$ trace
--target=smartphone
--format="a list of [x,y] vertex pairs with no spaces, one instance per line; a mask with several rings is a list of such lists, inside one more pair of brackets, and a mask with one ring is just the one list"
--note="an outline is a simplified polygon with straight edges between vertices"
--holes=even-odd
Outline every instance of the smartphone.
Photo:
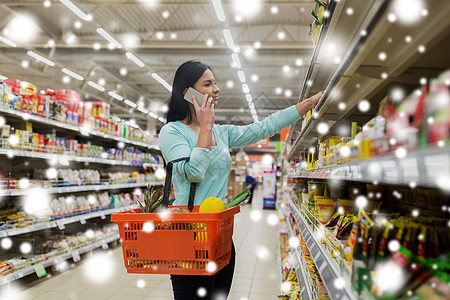
[[191,87],[189,87],[189,88],[185,94],[184,97],[185,100],[192,104],[193,104],[192,97],[193,96],[194,96],[198,105],[201,106],[202,104],[203,97],[204,95],[193,88]]

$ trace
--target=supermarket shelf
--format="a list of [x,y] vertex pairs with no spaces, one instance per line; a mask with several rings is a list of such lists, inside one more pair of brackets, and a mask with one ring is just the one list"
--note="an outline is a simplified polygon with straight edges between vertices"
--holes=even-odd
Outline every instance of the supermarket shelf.
[[[331,258],[327,250],[326,250],[317,236],[318,232],[314,233],[310,226],[306,222],[295,204],[290,197],[287,197],[287,201],[301,233],[313,260],[326,287],[331,299],[358,299],[351,287],[349,278],[343,275],[336,261]],[[343,288],[339,288],[341,283]],[[335,283],[339,281],[339,285]]]
[[162,167],[162,165],[156,164],[147,163],[143,163],[136,161],[123,161],[106,159],[86,157],[72,156],[68,155],[44,153],[27,151],[18,150],[10,149],[0,149],[0,155],[11,155],[21,157],[26,157],[42,159],[56,160],[60,162],[73,161],[94,163],[110,165],[133,166],[139,166],[156,168],[158,167]]
[[[377,3],[376,0],[361,1],[357,0],[342,0],[340,1],[330,0],[327,9],[331,16],[328,20],[324,19],[323,25],[308,68],[302,87],[299,98],[300,101],[315,94],[321,90],[325,90],[333,75],[337,70],[339,65],[334,62],[335,58],[343,57],[346,52],[353,47],[354,41],[358,36],[366,19],[370,16],[370,12]],[[297,144],[300,142],[300,137],[306,133],[303,130],[289,153],[289,160],[292,160],[292,155],[298,153],[299,149]],[[301,119],[292,125],[287,141],[291,140],[292,135],[300,129]],[[350,17],[342,12],[350,8],[359,13]],[[324,101],[320,101],[315,110],[319,110]],[[327,91],[323,98],[327,98]]]
[[382,183],[387,184],[409,185],[432,188],[448,188],[448,182],[450,179],[450,146],[440,148],[432,148],[409,153],[405,158],[399,158],[394,155],[379,157],[363,160],[344,163],[336,166],[330,166],[315,170],[305,171],[289,174],[288,177],[293,178],[322,179],[328,179],[328,178]]
[[[73,255],[79,255],[95,249],[103,246],[104,245],[119,239],[119,235],[117,233],[110,237],[96,242],[78,249],[74,249],[73,251],[56,256],[49,259],[36,265],[42,264],[44,267],[48,267],[73,257]],[[12,281],[19,279],[30,274],[35,273],[34,265],[0,278],[0,286]]]
[[[394,6],[396,1],[378,0],[374,2],[369,14],[361,24],[359,32],[365,32],[360,34],[350,48],[346,51],[340,64],[327,84],[324,95],[316,108],[316,117],[310,119],[297,138],[288,155],[288,160],[293,160],[301,149],[307,148],[317,140],[318,133],[315,127],[320,122],[324,122],[328,125],[330,134],[334,134],[336,130],[335,125],[345,122],[355,122],[364,123],[376,115],[379,101],[385,97],[394,86],[403,86],[408,93],[413,86],[419,87],[419,77],[431,78],[436,76],[448,67],[441,59],[448,51],[448,43],[450,20],[450,6],[433,6],[427,7],[429,17],[424,17],[409,26],[402,26],[401,22],[392,22],[386,21],[390,13],[395,11]],[[362,99],[367,99],[371,105],[370,110],[364,113],[357,111],[357,106]],[[409,35],[415,36],[411,42],[405,42],[405,37]],[[418,52],[419,45],[426,48],[426,54]],[[337,108],[341,100],[345,105],[344,111]],[[384,61],[378,58],[383,51],[387,57]],[[381,79],[382,73],[386,73],[387,79]]]
[[133,209],[140,207],[137,205],[130,205],[130,206],[97,211],[89,213],[79,215],[71,217],[63,218],[56,220],[51,221],[32,225],[26,227],[9,229],[4,230],[0,231],[0,238],[8,236],[13,236],[31,232],[38,231],[59,226],[58,227],[62,228],[62,225],[78,222],[82,222],[88,219],[99,217],[103,219],[108,215],[115,213]]
[[[93,191],[109,190],[120,189],[127,189],[132,188],[145,187],[148,185],[153,186],[162,185],[164,182],[151,182],[149,183],[141,183],[119,184],[112,184],[90,185],[62,187],[44,189],[45,193],[53,194],[64,193],[80,192]],[[36,191],[44,191],[39,189],[14,189],[7,191],[3,191],[3,196],[18,196],[27,195],[32,193]]]
[[[301,295],[302,299],[316,299],[315,294],[312,289],[312,284],[311,280],[308,280],[309,272],[305,267],[307,265],[300,247],[290,249],[293,251],[294,256],[294,260],[295,268],[297,274],[297,278],[299,285]],[[288,229],[288,237],[296,237],[292,229],[291,223],[286,213],[284,213],[286,222]]]
[[128,139],[107,134],[102,132],[96,131],[91,131],[88,133],[86,132],[78,126],[72,125],[42,117],[19,111],[3,107],[0,106],[0,112],[13,116],[21,118],[26,121],[28,120],[65,129],[74,131],[79,132],[84,135],[92,135],[129,144],[155,150],[159,150],[158,146],[138,141]]

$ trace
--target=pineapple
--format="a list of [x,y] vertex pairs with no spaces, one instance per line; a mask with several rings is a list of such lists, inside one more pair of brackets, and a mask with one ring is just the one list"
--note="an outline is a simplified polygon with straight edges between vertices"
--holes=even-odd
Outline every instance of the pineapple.
[[164,187],[160,188],[153,188],[152,190],[152,187],[148,186],[146,191],[144,194],[144,205],[140,202],[138,201],[140,208],[140,212],[143,213],[151,213],[155,211],[161,204],[163,200]]

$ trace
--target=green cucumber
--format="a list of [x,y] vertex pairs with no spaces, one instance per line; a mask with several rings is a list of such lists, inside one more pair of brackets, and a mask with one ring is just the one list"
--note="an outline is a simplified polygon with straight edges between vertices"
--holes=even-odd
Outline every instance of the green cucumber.
[[250,192],[246,191],[243,191],[235,197],[232,201],[225,205],[227,209],[232,207],[238,205],[248,197],[250,196]]

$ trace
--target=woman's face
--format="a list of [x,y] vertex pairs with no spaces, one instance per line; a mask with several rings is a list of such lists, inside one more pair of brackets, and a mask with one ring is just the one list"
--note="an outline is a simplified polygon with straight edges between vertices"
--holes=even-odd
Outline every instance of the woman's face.
[[214,77],[214,76],[211,70],[207,69],[194,85],[194,89],[195,89],[203,94],[208,94],[208,97],[213,97],[213,104],[216,106],[218,103],[218,95],[220,91],[220,90],[216,84]]

